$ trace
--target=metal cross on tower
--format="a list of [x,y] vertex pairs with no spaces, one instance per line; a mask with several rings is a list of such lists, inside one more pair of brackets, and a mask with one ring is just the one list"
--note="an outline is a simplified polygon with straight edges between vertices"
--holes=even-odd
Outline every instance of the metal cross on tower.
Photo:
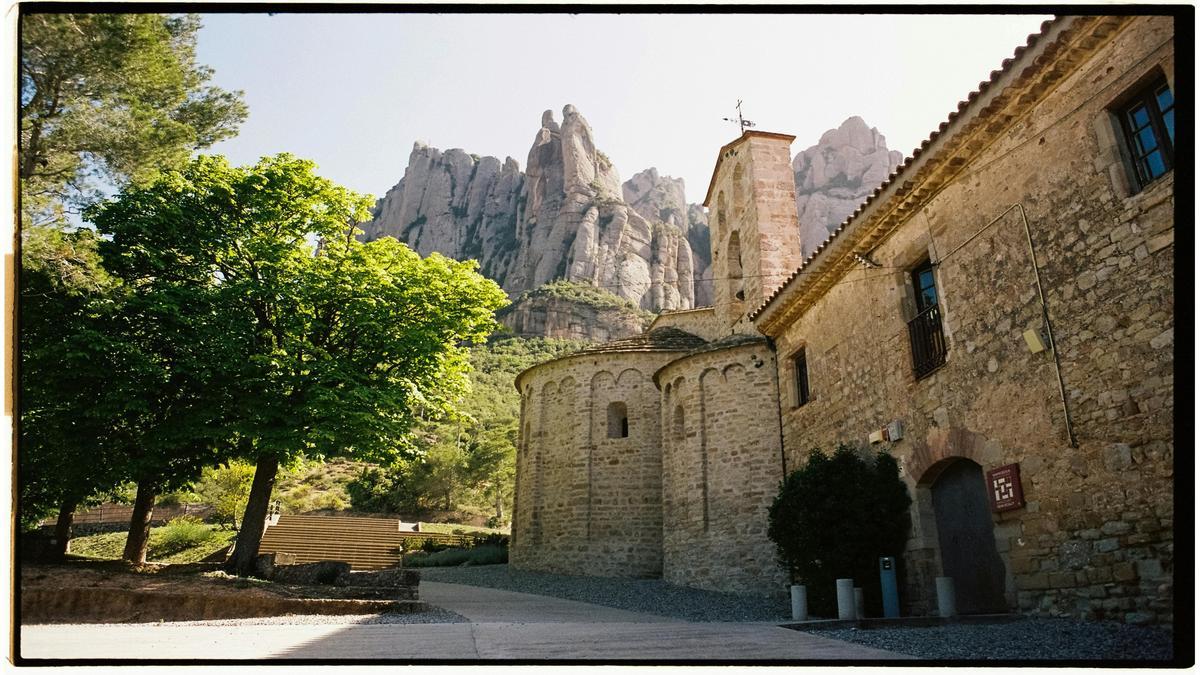
[[737,119],[735,120],[731,118],[723,118],[724,121],[734,122],[738,123],[741,131],[743,132],[747,129],[755,126],[755,123],[749,120],[743,119],[741,108],[743,100],[739,99],[736,106],[738,113]]

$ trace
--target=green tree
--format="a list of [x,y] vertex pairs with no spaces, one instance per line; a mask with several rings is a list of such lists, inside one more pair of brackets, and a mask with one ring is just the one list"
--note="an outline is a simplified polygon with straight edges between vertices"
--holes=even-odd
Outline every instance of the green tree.
[[95,234],[86,230],[68,233],[49,227],[30,227],[22,232],[22,267],[19,300],[21,315],[18,334],[20,402],[18,458],[18,503],[21,526],[28,530],[53,511],[59,513],[55,537],[58,555],[66,552],[75,509],[93,494],[114,487],[122,478],[110,452],[114,435],[106,420],[93,412],[108,383],[108,353],[104,348],[107,340],[103,328],[106,317],[120,301],[118,284],[101,268]]
[[[188,361],[208,387],[200,397],[228,423],[226,441],[230,454],[254,461],[256,469],[231,567],[241,575],[252,571],[278,465],[299,456],[346,455],[386,463],[414,450],[409,432],[421,417],[438,417],[466,389],[467,345],[483,341],[496,324],[492,312],[507,300],[495,283],[478,275],[474,261],[457,262],[436,254],[423,259],[392,238],[362,244],[349,224],[366,219],[370,200],[316,176],[313,164],[285,154],[266,158],[253,167],[235,168],[219,157],[199,157],[181,170],[164,173],[143,186],[129,185],[118,198],[90,208],[87,215],[109,239],[101,248],[106,265],[158,308],[173,304],[178,321],[201,324],[192,332],[213,342],[214,358]],[[179,443],[207,440],[213,425],[177,428]],[[193,348],[195,340],[183,339],[179,349]]]
[[19,69],[21,213],[23,226],[64,220],[64,212],[93,198],[100,181],[117,185],[146,178],[159,168],[182,166],[192,153],[233,135],[247,115],[241,92],[227,92],[208,84],[213,72],[195,61],[196,36],[201,24],[196,15],[22,13]]
[[212,506],[216,515],[220,520],[229,522],[234,529],[238,528],[237,518],[244,511],[249,495],[250,487],[255,471],[254,465],[247,462],[235,459],[218,466],[203,467],[200,480],[195,483],[193,491],[200,500]]
[[512,509],[520,397],[513,385],[515,375],[535,364],[563,356],[588,344],[581,341],[543,338],[518,338],[498,335],[471,350],[471,388],[457,404],[458,414],[450,419],[427,423],[422,428],[423,447],[429,449],[417,471],[423,502],[432,508],[447,508],[447,504],[467,505],[492,511],[491,522],[502,527]]
[[882,604],[877,560],[883,556],[894,556],[900,561],[907,540],[910,524],[908,511],[911,501],[895,458],[882,451],[871,457],[851,446],[840,445],[831,456],[814,449],[806,464],[786,477],[769,511],[768,537],[776,544],[780,561],[790,570],[795,581],[807,585],[810,606],[817,615],[833,616],[836,605],[836,578],[852,578],[863,590],[869,612],[878,613]]

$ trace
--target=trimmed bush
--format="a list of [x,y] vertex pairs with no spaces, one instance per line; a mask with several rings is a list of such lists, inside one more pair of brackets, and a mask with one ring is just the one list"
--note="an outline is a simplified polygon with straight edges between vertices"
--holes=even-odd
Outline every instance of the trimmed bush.
[[184,516],[173,519],[161,527],[157,529],[158,537],[152,537],[147,557],[155,559],[166,557],[190,548],[194,548],[207,542],[214,537],[214,533],[210,527],[196,518],[188,516]]
[[804,466],[786,477],[770,509],[768,536],[776,545],[780,561],[791,572],[794,582],[806,585],[810,609],[815,616],[836,617],[836,579],[850,577],[863,589],[867,616],[879,616],[883,612],[877,560],[883,556],[894,556],[901,565],[897,572],[902,577],[902,555],[910,529],[909,508],[912,499],[900,477],[897,460],[882,451],[871,457],[867,452],[848,445],[840,445],[831,456],[815,449]]

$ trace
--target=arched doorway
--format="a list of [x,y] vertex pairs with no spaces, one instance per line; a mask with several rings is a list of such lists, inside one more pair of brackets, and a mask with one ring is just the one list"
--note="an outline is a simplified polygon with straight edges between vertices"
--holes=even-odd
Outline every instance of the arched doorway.
[[982,469],[979,464],[967,459],[956,459],[939,474],[931,489],[941,555],[943,575],[954,578],[957,609],[962,614],[998,613],[1008,611],[1005,595],[1005,567],[996,548],[992,521]]

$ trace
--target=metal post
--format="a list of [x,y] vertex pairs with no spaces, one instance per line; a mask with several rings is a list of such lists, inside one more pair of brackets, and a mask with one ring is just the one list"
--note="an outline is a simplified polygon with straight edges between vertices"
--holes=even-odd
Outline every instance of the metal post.
[[939,617],[947,618],[952,617],[956,615],[956,603],[954,581],[952,577],[947,577],[944,576],[935,578]]
[[808,621],[807,597],[806,586],[802,585],[792,585],[790,588],[792,613],[793,621]]
[[885,618],[896,618],[900,617],[898,595],[898,587],[896,573],[896,562],[894,557],[880,557],[879,563],[880,567],[880,577],[882,592],[883,609]]
[[836,580],[837,601],[838,611],[838,618],[842,620],[852,620],[856,618],[856,610],[854,598],[854,594],[853,579],[844,578]]
[[865,618],[865,605],[863,591],[862,587],[854,587],[854,597],[856,618],[860,620]]

